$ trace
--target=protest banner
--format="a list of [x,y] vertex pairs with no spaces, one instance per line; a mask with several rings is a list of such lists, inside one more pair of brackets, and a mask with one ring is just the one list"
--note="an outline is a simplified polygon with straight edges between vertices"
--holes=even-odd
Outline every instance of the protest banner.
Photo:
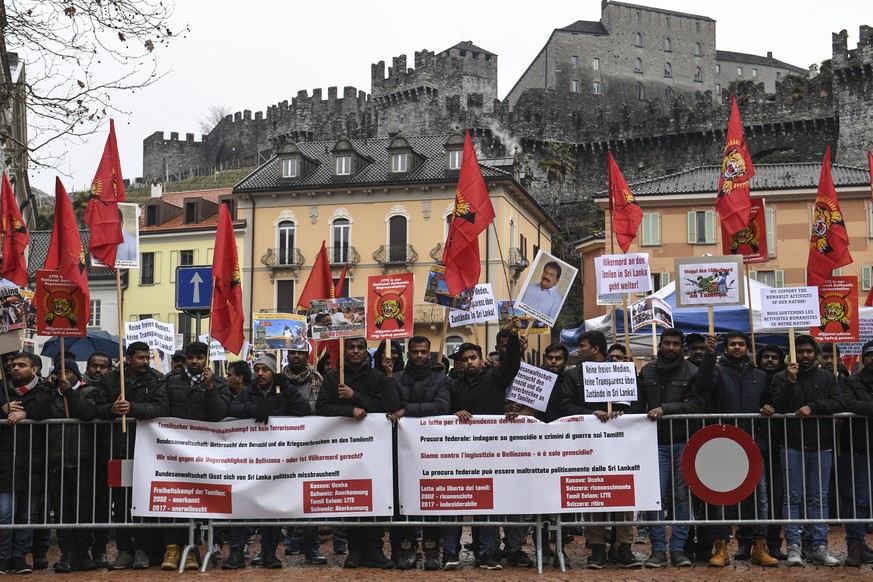
[[810,327],[810,334],[820,342],[830,342],[839,343],[859,340],[859,333],[858,278],[854,276],[836,276],[825,280],[818,288],[818,303],[820,307],[820,321],[815,325]]
[[553,327],[578,272],[575,267],[540,249],[535,258],[524,282],[518,293],[518,298],[515,303],[515,308]]
[[26,329],[36,332],[36,316],[35,293],[31,290],[20,288],[19,291],[23,301],[22,306],[22,311],[25,317]]
[[645,253],[637,254],[632,253],[619,255],[602,255],[595,258],[595,265],[597,296],[606,298],[613,294],[636,293],[651,291],[652,284],[648,260],[649,255]]
[[600,295],[599,293],[596,297],[596,304],[602,306],[619,306],[624,305],[625,295],[621,293],[609,293],[611,294]]
[[[549,334],[549,326],[517,309],[514,305],[515,301],[497,301],[498,311],[498,324],[500,328],[505,328],[509,326],[511,318],[515,316],[519,317],[522,325],[521,329],[525,331],[525,335],[530,334]],[[530,327],[530,331],[526,331]]]
[[545,412],[557,378],[557,374],[535,367],[522,361],[520,368],[513,381],[506,395],[507,399],[527,406],[541,412]]
[[583,362],[578,365],[583,366],[583,377],[585,396],[585,402],[613,402],[617,401],[630,402],[636,401],[638,396],[636,371],[632,362],[607,362]]
[[128,346],[134,342],[143,342],[147,344],[151,350],[157,349],[169,354],[173,353],[176,349],[175,338],[175,326],[172,324],[164,323],[154,319],[145,319],[133,322],[125,322],[125,339]]
[[790,327],[806,328],[818,325],[820,321],[818,294],[817,287],[761,288],[761,319],[763,328],[780,329],[786,329]]
[[87,334],[87,318],[83,317],[85,312],[85,295],[76,283],[66,278],[58,271],[37,270],[36,275],[36,282],[35,299],[37,315],[36,322],[37,334],[46,336],[83,337]]
[[468,288],[458,295],[454,296],[449,292],[445,280],[445,269],[443,265],[431,265],[429,270],[427,282],[423,299],[424,302],[467,311],[472,303],[473,293],[473,288]]
[[858,317],[859,326],[859,339],[855,342],[845,342],[840,345],[841,351],[844,356],[861,355],[863,344],[869,341],[873,340],[873,318],[868,318]]
[[307,349],[308,339],[308,324],[305,316],[288,313],[254,313],[252,317],[254,338],[254,349],[259,350],[282,349]]
[[205,344],[208,338],[210,339],[209,344],[209,361],[226,361],[226,355],[224,347],[221,343],[207,335],[200,335],[198,339]]
[[745,285],[742,279],[742,257],[720,256],[710,256],[706,257],[674,258],[676,289],[676,308],[724,305],[743,305],[745,301]]
[[5,333],[14,330],[25,328],[26,324],[25,302],[22,296],[20,287],[10,281],[3,279],[0,283],[0,320],[0,333]]
[[403,273],[394,275],[372,276],[368,278],[368,297],[369,307],[367,321],[367,339],[378,341],[385,339],[404,338],[413,336],[414,275],[410,273]]
[[304,417],[270,417],[269,424],[261,425],[250,419],[216,423],[167,418],[145,421],[138,424],[133,478],[132,513],[136,516],[251,519],[360,516],[391,516],[393,512],[391,424],[382,417],[372,416],[360,421],[348,418]]
[[502,416],[475,415],[470,421],[461,421],[455,416],[401,419],[398,425],[398,466],[404,469],[398,473],[400,512],[405,515],[520,514],[608,511],[661,510],[657,445],[657,427],[643,415],[627,415],[602,423],[593,416],[566,417],[547,424],[530,417],[508,420]]
[[766,233],[767,229],[764,198],[751,198],[751,221],[747,227],[736,233],[728,233],[726,229],[722,227],[722,251],[724,255],[742,255],[744,264],[749,264],[765,262],[769,259]]
[[634,332],[647,326],[656,325],[666,328],[672,328],[673,324],[672,309],[666,301],[656,297],[646,297],[631,304],[630,309],[632,328]]
[[449,316],[449,323],[452,328],[461,326],[490,321],[497,321],[499,318],[498,312],[491,285],[487,283],[478,285],[473,289],[473,297],[468,311],[452,309]]
[[322,340],[346,337],[364,337],[366,332],[366,312],[364,298],[355,298],[346,297],[342,298],[311,300],[310,305],[310,320],[312,328],[312,338],[316,340]]

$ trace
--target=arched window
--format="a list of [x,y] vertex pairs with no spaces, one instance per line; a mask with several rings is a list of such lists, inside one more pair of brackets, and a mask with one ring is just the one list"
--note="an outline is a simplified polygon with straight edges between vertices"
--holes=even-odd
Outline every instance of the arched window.
[[672,100],[674,95],[673,90],[671,87],[667,87],[665,91],[665,97],[668,102]]
[[693,47],[693,55],[696,56],[700,56],[702,55],[702,51],[701,44],[699,43],[695,43]]
[[642,61],[639,57],[635,59],[634,72],[637,73],[641,73],[643,72],[643,68]]
[[405,262],[407,258],[408,221],[405,215],[393,215],[388,220],[388,258],[390,262]]
[[671,50],[671,40],[669,37],[665,37],[664,42],[664,51],[670,52]]
[[694,79],[695,82],[701,82],[703,81],[702,76],[702,71],[700,67],[696,67]]
[[330,258],[330,263],[344,263],[348,262],[350,257],[351,235],[351,224],[349,219],[345,218],[335,218],[332,223],[332,250]]
[[672,67],[671,63],[667,62],[666,64],[665,62],[664,75],[666,77],[672,77]]
[[640,33],[635,33],[634,40],[634,46],[637,47],[642,47],[642,37]]
[[641,83],[637,83],[636,88],[636,94],[638,99],[640,100],[644,100],[645,98],[645,91],[644,87]]
[[278,251],[277,249],[279,265],[291,265],[295,263],[296,224],[289,220],[283,220],[277,224]]

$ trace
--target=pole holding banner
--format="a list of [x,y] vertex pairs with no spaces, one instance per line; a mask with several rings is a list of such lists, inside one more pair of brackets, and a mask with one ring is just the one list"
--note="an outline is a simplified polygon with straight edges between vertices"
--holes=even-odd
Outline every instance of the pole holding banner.
[[339,373],[339,382],[341,385],[345,384],[344,362],[345,340],[344,336],[340,336],[339,341],[339,353],[338,357]]
[[711,336],[715,333],[714,318],[714,308],[711,304],[707,307],[708,319],[708,332]]
[[[119,366],[120,388],[120,396],[121,400],[126,400],[125,395],[125,366],[124,341],[121,339],[125,336],[122,331],[123,312],[121,286],[120,268],[115,268],[116,280],[117,305],[119,349]],[[121,419],[122,433],[127,433],[126,415],[122,415]]]
[[[66,359],[65,348],[65,340],[64,336],[60,336],[60,343],[61,365],[61,376],[58,381],[60,387],[60,381],[66,381],[66,370],[65,363]],[[70,418],[69,407],[66,394],[62,395],[63,400],[65,413],[65,417],[68,419]]]
[[744,262],[745,277],[746,295],[749,305],[748,312],[749,310],[750,339],[751,343],[752,363],[754,367],[757,367],[757,358],[753,356],[757,353],[756,347],[755,334],[753,311],[752,306],[751,287],[748,263]]
[[794,327],[790,326],[788,329],[789,356],[789,363],[796,363],[796,359],[795,336]]

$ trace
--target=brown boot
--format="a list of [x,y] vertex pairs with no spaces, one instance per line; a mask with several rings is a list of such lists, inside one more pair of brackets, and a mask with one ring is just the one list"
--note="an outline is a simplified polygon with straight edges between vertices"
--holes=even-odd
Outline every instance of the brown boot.
[[764,539],[756,539],[753,547],[751,551],[751,563],[757,565],[768,567],[773,567],[778,566],[779,562],[778,560],[770,555],[766,540]]
[[712,557],[709,561],[709,566],[714,567],[723,567],[730,564],[730,557],[727,548],[726,540],[714,540],[714,552]]

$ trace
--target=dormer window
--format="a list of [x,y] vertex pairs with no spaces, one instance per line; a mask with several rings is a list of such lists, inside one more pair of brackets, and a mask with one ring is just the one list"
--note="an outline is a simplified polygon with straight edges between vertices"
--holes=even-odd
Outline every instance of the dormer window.
[[303,177],[313,170],[317,163],[312,159],[304,155],[296,143],[289,140],[282,145],[277,154],[279,164],[278,168],[280,180],[289,181],[293,181]]
[[447,141],[444,145],[446,157],[446,169],[450,171],[455,171],[460,170],[462,162],[465,137],[461,132],[457,131],[449,135]]
[[408,153],[392,153],[391,156],[391,173],[403,173],[407,172],[408,168]]
[[184,224],[193,224],[197,222],[197,205],[196,201],[185,201],[185,211]]
[[298,177],[299,173],[299,166],[300,166],[298,158],[287,158],[282,160],[282,178],[294,178]]
[[146,213],[146,226],[158,226],[158,207],[155,203],[147,206]]
[[340,176],[346,176],[351,174],[351,155],[337,155],[335,158],[335,175]]
[[463,153],[461,150],[453,150],[448,152],[448,169],[453,170],[460,170],[461,164]]

